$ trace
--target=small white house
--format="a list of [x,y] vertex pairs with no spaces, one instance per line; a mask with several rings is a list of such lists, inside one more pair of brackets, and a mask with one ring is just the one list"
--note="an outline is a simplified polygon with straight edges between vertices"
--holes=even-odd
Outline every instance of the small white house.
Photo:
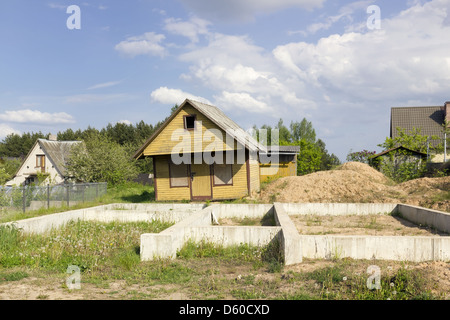
[[57,141],[55,136],[51,135],[50,136],[49,140],[43,139],[38,139],[35,143],[22,164],[16,173],[13,179],[7,182],[4,186],[13,186],[26,185],[38,182],[38,173],[42,173],[46,175],[49,183],[54,184],[64,183],[69,178],[65,166],[72,147],[82,141]]

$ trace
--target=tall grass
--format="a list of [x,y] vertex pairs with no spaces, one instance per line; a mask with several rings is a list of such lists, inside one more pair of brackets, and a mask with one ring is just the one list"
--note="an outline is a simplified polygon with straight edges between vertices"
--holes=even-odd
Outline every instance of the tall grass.
[[71,221],[61,229],[52,231],[43,235],[24,235],[15,227],[0,227],[1,246],[0,257],[0,265],[4,267],[24,266],[64,272],[69,265],[77,265],[82,271],[99,269],[112,261],[129,269],[138,261],[139,253],[137,249],[140,243],[140,234],[145,233],[158,233],[172,224],[156,221],[121,224],[116,222],[106,224],[102,223],[82,221]]

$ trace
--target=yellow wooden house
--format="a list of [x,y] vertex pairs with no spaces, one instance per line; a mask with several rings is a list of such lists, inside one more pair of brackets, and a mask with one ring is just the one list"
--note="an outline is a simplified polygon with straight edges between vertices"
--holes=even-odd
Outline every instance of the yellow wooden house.
[[300,151],[300,146],[279,146],[271,147],[267,147],[267,152],[260,152],[259,156],[260,168],[260,181],[264,182],[270,179],[274,179],[282,177],[293,176],[297,176],[297,156]]
[[153,157],[155,196],[156,200],[163,201],[183,200],[198,201],[236,199],[244,197],[260,190],[260,165],[258,157],[259,152],[267,153],[267,148],[259,143],[250,135],[224,114],[219,108],[192,100],[186,99],[158,129],[141,147],[135,154],[133,158]]

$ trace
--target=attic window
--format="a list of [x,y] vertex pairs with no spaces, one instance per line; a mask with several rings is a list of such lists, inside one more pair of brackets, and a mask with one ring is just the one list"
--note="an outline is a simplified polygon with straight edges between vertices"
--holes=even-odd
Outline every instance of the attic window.
[[185,116],[184,117],[184,125],[185,129],[189,130],[193,130],[195,127],[195,125],[196,115],[187,115]]

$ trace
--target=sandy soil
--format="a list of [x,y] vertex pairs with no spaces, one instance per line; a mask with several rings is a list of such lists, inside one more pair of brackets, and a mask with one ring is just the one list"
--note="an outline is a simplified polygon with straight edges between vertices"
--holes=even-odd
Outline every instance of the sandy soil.
[[436,231],[429,228],[421,227],[406,220],[400,218],[387,215],[356,215],[334,216],[302,215],[289,216],[296,226],[300,234],[307,234],[311,235],[324,234],[372,235],[381,236],[448,236],[448,234]]
[[437,201],[436,198],[450,190],[450,177],[428,178],[422,178],[409,181],[399,184],[394,183],[378,171],[365,164],[357,162],[349,162],[344,164],[337,169],[329,171],[323,171],[303,176],[281,178],[267,185],[261,192],[258,199],[270,203],[275,201],[301,203],[313,202],[362,203],[403,203],[427,207],[443,211],[450,212],[450,200]]

